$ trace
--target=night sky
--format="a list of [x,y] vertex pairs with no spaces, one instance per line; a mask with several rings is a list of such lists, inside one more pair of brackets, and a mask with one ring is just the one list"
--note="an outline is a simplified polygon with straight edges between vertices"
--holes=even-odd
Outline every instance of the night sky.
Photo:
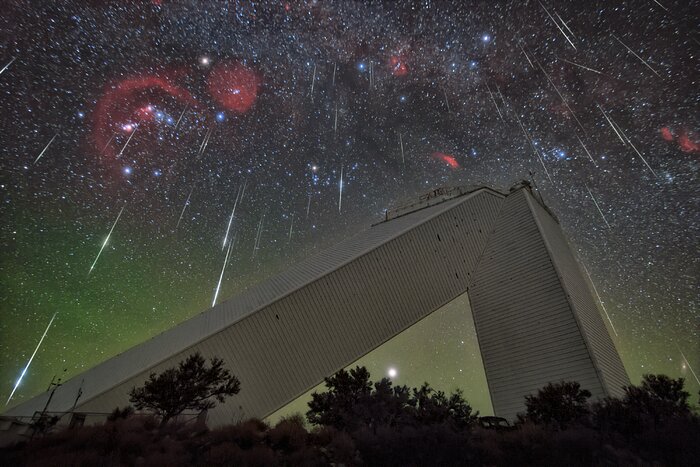
[[[54,375],[70,377],[186,319],[380,220],[384,211],[441,185],[487,185],[505,189],[520,179],[531,179],[557,216],[597,288],[611,321],[604,317],[633,382],[647,372],[684,376],[696,395],[700,366],[698,292],[698,176],[700,149],[698,3],[689,0],[454,2],[269,2],[4,0],[0,22],[0,349],[0,394],[6,401],[55,313],[55,317],[10,403],[12,405],[45,390]],[[440,389],[462,388],[478,410],[490,411],[470,316],[453,310],[434,315],[365,359],[377,379],[395,367],[397,383],[415,385],[427,380]]]

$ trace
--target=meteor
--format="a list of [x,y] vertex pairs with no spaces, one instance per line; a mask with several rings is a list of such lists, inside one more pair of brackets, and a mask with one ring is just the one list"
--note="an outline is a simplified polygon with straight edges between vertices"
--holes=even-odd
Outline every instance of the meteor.
[[117,158],[121,157],[126,148],[134,135],[136,132],[138,128],[138,127],[135,126],[133,130],[130,134],[126,142],[117,156]]
[[124,207],[123,206],[118,215],[101,247],[91,267],[90,268],[88,275],[90,275],[94,268],[102,252],[107,244],[116,225],[124,209]]
[[178,228],[181,221],[183,217],[184,213],[186,209],[189,204],[190,198],[194,188],[194,185],[188,195],[188,196],[181,212],[181,214],[176,225],[176,229]]
[[[555,19],[552,16],[543,4],[538,0],[538,2],[545,11],[551,20],[574,49],[577,50],[575,46],[568,36],[559,25]],[[567,25],[564,22],[565,28],[569,29]]]
[[589,151],[579,136],[576,133],[576,137],[588,156],[595,166],[597,168],[598,166],[594,159],[592,157]]
[[598,74],[603,75],[603,73],[599,71],[583,65],[564,59],[560,57],[556,57],[557,59],[575,66]]
[[562,94],[551,79],[548,73],[546,72],[537,59],[535,59],[538,66],[557,93],[566,107],[574,118],[585,135],[586,133],[585,129],[580,121]]
[[58,133],[56,133],[51,139],[48,143],[35,160],[33,164],[36,164],[39,160],[44,154],[55,139],[58,135]]
[[228,262],[229,257],[233,243],[233,241],[229,242],[229,246],[226,254],[225,259],[220,276],[215,292],[212,303],[212,307],[215,306],[216,302],[220,289],[221,284],[224,274],[226,266]]
[[494,105],[502,121],[506,122],[505,121],[498,106],[491,90],[487,83],[485,83],[486,86],[489,94]]
[[402,158],[402,162],[405,166],[404,146],[403,145],[402,136],[400,132],[399,134],[399,138],[401,153]]
[[28,369],[33,359],[37,353],[53,322],[57,314],[58,313],[54,313],[50,321],[37,345],[34,351],[26,365],[22,371],[6,403],[8,405],[14,394],[20,384]]
[[612,37],[614,38],[622,45],[632,54],[638,59],[648,68],[656,75],[660,78],[662,78],[662,76],[643,59],[629,47],[624,43],[616,36],[613,33]]
[[598,292],[586,267],[583,263],[580,264],[582,264],[590,282],[593,287],[595,293],[602,308],[615,335],[619,337],[617,332],[605,307]]
[[312,79],[310,94],[313,101],[313,99],[314,87],[316,79],[316,65],[314,64],[313,74]]
[[242,190],[242,186],[239,186],[238,192],[234,204],[229,220],[224,240],[223,239],[222,250],[225,248],[232,223],[232,222],[234,218],[236,209]]
[[339,185],[339,202],[338,206],[339,212],[340,214],[342,207],[342,201],[343,181],[343,172],[344,168],[341,166],[340,180]]
[[700,380],[694,371],[685,355],[677,344],[676,345],[685,363],[692,374],[697,383],[700,384]]
[[588,186],[586,184],[586,188],[597,209],[604,221],[609,230],[611,227],[604,215],[596,199],[593,195]]
[[16,57],[13,57],[10,61],[10,62],[5,65],[0,71],[0,75],[1,74],[16,60]]
[[294,214],[292,214],[291,217],[289,232],[288,237],[288,243],[291,242],[293,230],[294,218]]
[[186,111],[188,110],[189,106],[190,105],[187,105],[180,115],[176,123],[174,128],[177,129]]
[[337,132],[338,114],[338,106],[336,102],[335,110],[334,129],[334,136]]

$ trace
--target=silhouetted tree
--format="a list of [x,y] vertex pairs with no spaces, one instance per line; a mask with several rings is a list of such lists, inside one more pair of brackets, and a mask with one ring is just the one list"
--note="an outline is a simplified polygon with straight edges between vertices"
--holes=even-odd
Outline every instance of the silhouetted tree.
[[315,425],[332,426],[342,430],[352,428],[359,422],[356,417],[355,409],[359,405],[360,401],[370,395],[372,390],[372,384],[368,370],[364,367],[359,366],[349,371],[342,369],[333,375],[324,379],[325,384],[328,390],[325,392],[312,394],[312,399],[309,403],[309,410],[307,414],[308,421]]
[[157,375],[152,372],[143,387],[133,388],[130,392],[130,402],[139,410],[147,409],[152,411],[161,417],[161,425],[165,425],[167,421],[187,410],[201,411],[213,408],[216,404],[213,399],[224,404],[226,396],[230,396],[238,393],[240,389],[240,383],[238,379],[223,367],[223,360],[215,357],[210,360],[211,366],[207,368],[205,359],[198,353],[190,355],[186,360],[180,362],[177,368],[170,368]]
[[557,424],[562,428],[573,421],[578,420],[590,413],[587,401],[591,396],[590,391],[581,388],[579,382],[561,382],[559,383],[549,383],[538,391],[537,395],[529,395],[525,397],[526,411],[525,418],[537,424]]
[[476,421],[478,413],[473,414],[471,406],[464,400],[462,391],[458,389],[448,397],[441,391],[436,391],[429,386],[428,383],[424,383],[420,389],[413,389],[413,396],[410,405],[415,408],[415,416],[418,423],[426,425],[426,424],[449,423],[454,425],[454,428],[461,429],[468,427]]
[[369,428],[375,433],[378,427],[419,426],[434,424],[446,424],[455,429],[461,429],[468,426],[476,420],[476,416],[459,390],[448,397],[441,391],[435,391],[426,383],[419,389],[410,389],[405,386],[393,386],[390,380],[385,378],[373,384],[366,368],[357,367],[349,371],[341,370],[334,375],[325,379],[328,391],[321,393],[313,393],[307,414],[309,422],[316,425],[332,426],[340,430],[352,432],[362,427]]
[[656,424],[667,418],[690,415],[690,408],[688,403],[689,393],[684,390],[684,378],[672,379],[665,375],[655,375],[645,374],[639,386],[629,386],[625,388],[624,404],[630,409],[640,414],[645,414],[652,417]]

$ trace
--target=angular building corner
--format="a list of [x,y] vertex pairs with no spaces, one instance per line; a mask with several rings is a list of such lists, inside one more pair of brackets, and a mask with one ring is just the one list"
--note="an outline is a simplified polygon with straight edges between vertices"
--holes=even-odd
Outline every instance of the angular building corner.
[[[629,380],[583,275],[558,223],[531,193],[527,185],[519,185],[506,194],[486,187],[471,190],[460,188],[434,190],[414,204],[387,213],[385,220],[332,248],[295,265],[284,272],[65,382],[52,398],[50,411],[90,414],[87,423],[102,419],[116,407],[128,405],[128,390],[144,383],[150,373],[170,368],[194,352],[221,357],[242,382],[241,392],[208,413],[208,424],[217,426],[247,417],[265,417],[319,383],[323,378],[346,366],[467,291],[469,297],[495,414],[511,419],[524,408],[524,397],[550,382],[577,380],[597,398],[618,395]],[[46,392],[9,409],[4,416],[30,416],[43,409],[48,398]],[[77,393],[83,394],[73,410]]]

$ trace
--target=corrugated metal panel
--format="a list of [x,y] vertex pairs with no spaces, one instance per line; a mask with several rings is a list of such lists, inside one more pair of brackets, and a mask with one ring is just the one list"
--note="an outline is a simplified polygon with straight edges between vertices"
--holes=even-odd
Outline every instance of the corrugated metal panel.
[[[232,402],[234,407],[240,405],[246,415],[264,416],[321,381],[323,377],[350,363],[465,291],[467,282],[456,277],[468,275],[484,246],[503,199],[489,190],[483,190],[376,226],[327,252],[323,253],[244,293],[116,357],[81,375],[85,378],[83,410],[102,410],[127,403],[127,392],[132,386],[142,384],[148,373],[171,367],[195,350],[223,357],[242,382],[242,391]],[[51,407],[72,405],[75,377],[57,392]],[[211,412],[210,417],[213,424],[230,422],[233,411],[229,405]],[[454,253],[455,245],[466,251],[476,251],[468,260]],[[283,323],[297,318],[305,324],[287,326]],[[439,234],[443,239],[454,238],[454,243],[433,240]]]
[[630,384],[629,380],[621,360],[594,300],[593,295],[569,244],[564,236],[560,227],[544,208],[529,196],[529,203],[536,217],[537,224],[554,261],[554,264],[567,293],[568,298],[574,311],[586,342],[589,347],[594,363],[601,376],[606,395],[620,397],[624,394],[623,387]]
[[497,415],[513,419],[518,412],[524,411],[524,396],[535,392],[547,383],[567,379],[584,380],[592,392],[602,394],[602,388],[548,252],[529,207],[525,190],[521,190],[507,197],[485,252],[473,276],[470,292],[471,306],[494,410]]

